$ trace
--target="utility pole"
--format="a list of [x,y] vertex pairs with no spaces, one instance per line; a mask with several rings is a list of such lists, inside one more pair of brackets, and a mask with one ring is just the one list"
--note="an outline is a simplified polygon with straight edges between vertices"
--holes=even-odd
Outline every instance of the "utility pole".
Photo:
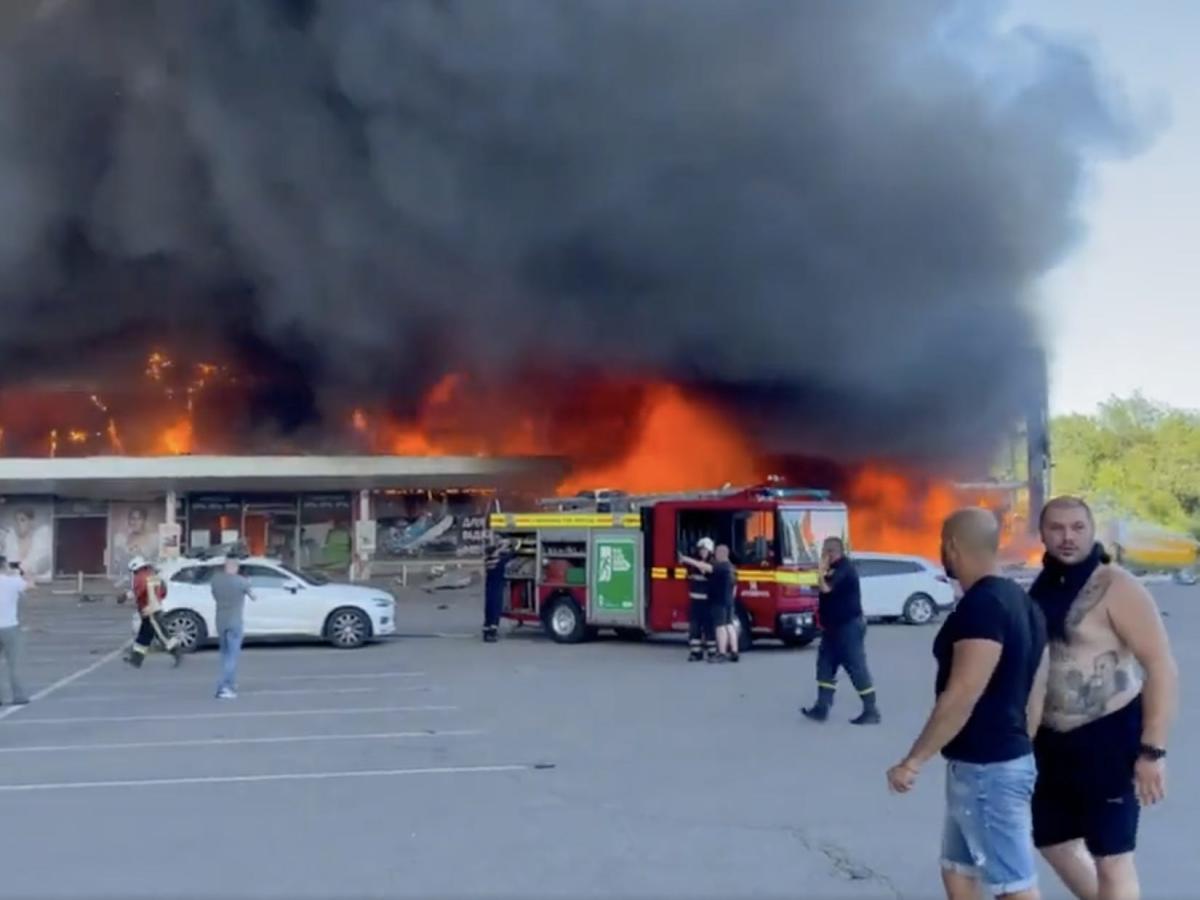
[[1033,347],[1028,354],[1030,365],[1029,393],[1026,408],[1027,473],[1028,481],[1029,513],[1028,519],[1030,530],[1036,534],[1041,510],[1049,496],[1049,480],[1051,464],[1050,453],[1047,364],[1044,350]]

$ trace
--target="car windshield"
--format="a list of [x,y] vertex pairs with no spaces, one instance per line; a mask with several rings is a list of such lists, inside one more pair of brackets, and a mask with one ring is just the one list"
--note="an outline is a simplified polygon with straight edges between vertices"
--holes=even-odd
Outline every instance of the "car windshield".
[[286,564],[280,564],[280,568],[303,582],[318,586],[328,584],[330,580],[328,576],[319,571],[308,569],[300,570]]
[[846,509],[837,507],[785,507],[780,510],[782,525],[783,564],[788,565],[818,565],[822,544],[826,538],[837,537],[846,540],[848,531]]

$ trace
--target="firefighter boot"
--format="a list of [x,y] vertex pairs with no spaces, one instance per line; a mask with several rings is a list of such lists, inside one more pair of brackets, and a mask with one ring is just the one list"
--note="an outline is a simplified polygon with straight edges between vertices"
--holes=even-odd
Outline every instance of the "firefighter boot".
[[863,710],[859,716],[851,720],[851,724],[858,725],[872,725],[881,723],[881,715],[877,706],[876,695],[873,687],[859,693],[863,703]]
[[483,630],[482,638],[485,643],[495,643],[498,639],[497,629],[496,626],[485,626]]
[[123,661],[135,668],[141,668],[145,657],[145,652],[140,652],[135,648],[131,648],[128,654],[123,657]]
[[801,710],[804,716],[813,721],[822,722],[827,720],[834,697],[834,688],[821,685],[818,691],[818,698],[815,705]]
[[689,642],[689,650],[688,661],[692,662],[697,661],[701,661],[704,657],[701,641],[694,640]]

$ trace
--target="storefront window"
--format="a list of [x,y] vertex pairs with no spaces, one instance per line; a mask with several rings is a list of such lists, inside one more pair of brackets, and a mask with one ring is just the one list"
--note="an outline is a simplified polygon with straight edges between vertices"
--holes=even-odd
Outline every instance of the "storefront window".
[[300,568],[313,569],[343,573],[349,570],[353,554],[353,535],[351,495],[339,493],[335,494],[308,494],[301,498]]
[[446,492],[380,492],[374,496],[374,513],[377,524],[376,560],[471,557],[480,555],[486,537],[487,509],[492,499],[491,492],[450,491]]

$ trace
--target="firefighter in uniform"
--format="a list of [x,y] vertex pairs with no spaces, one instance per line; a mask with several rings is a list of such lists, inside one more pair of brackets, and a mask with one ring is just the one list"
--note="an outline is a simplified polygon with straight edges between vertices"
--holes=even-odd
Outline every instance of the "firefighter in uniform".
[[822,551],[820,575],[819,615],[822,633],[817,659],[817,676],[818,698],[814,706],[802,709],[803,715],[815,721],[825,721],[833,704],[838,668],[845,668],[864,705],[861,714],[850,721],[856,725],[878,724],[881,720],[877,705],[875,690],[867,664],[865,646],[866,624],[862,609],[859,577],[853,562],[846,556],[843,540],[832,537],[825,540]]
[[515,543],[505,540],[497,540],[493,539],[489,545],[485,559],[485,617],[482,636],[484,642],[496,642],[498,637],[498,628],[503,609],[504,592],[506,581],[506,569],[519,547],[519,542]]
[[715,544],[711,538],[703,537],[697,542],[696,549],[697,559],[681,555],[680,562],[688,568],[689,618],[689,661],[702,661],[706,656],[713,658],[716,652],[715,630],[708,593],[708,584]]
[[184,650],[175,636],[168,637],[163,622],[161,604],[167,593],[166,585],[150,563],[141,557],[136,557],[130,561],[128,568],[132,576],[132,588],[130,592],[135,602],[142,621],[133,645],[124,661],[139,669],[156,637],[173,658],[175,667],[180,666]]

